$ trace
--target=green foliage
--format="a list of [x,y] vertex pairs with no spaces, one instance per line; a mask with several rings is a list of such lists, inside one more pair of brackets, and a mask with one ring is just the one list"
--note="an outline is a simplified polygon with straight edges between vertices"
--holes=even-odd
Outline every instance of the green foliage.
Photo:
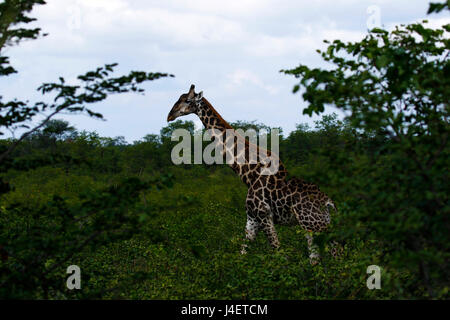
[[448,0],[441,3],[430,3],[430,5],[427,13],[429,14],[432,13],[438,13],[445,9],[449,10],[450,8],[450,1]]
[[264,131],[265,131],[269,132],[271,128],[261,123],[256,123],[256,121],[249,121],[251,122],[243,121],[237,121],[235,122],[231,122],[230,124],[233,128],[237,129],[239,128],[245,131],[248,130],[253,130],[257,132]]
[[[110,75],[117,64],[108,64],[103,67],[98,68],[78,77],[83,85],[66,85],[64,78],[60,77],[59,83],[45,83],[37,89],[43,94],[55,92],[54,103],[49,104],[41,101],[29,106],[28,103],[15,100],[4,103],[0,100],[0,126],[4,130],[8,130],[18,128],[30,128],[27,123],[34,117],[39,114],[47,112],[46,118],[37,126],[25,133],[8,149],[0,155],[0,161],[4,160],[17,146],[26,137],[42,127],[56,115],[62,112],[75,113],[84,113],[91,117],[102,119],[102,115],[93,111],[87,105],[99,102],[107,98],[107,96],[114,93],[139,92],[144,90],[138,86],[143,82],[154,80],[170,75],[163,73],[150,73],[133,71],[128,76],[110,77]],[[1,130],[0,134],[4,134]]]
[[148,190],[150,185],[142,182],[135,178],[129,178],[120,184],[112,186],[104,190],[94,190],[81,194],[79,201],[72,203],[59,196],[55,195],[50,200],[30,206],[25,203],[12,202],[2,208],[0,222],[0,242],[8,253],[9,259],[2,264],[0,281],[1,285],[0,296],[12,298],[43,298],[56,297],[61,290],[61,277],[73,256],[87,248],[92,250],[102,245],[129,238],[135,233],[139,226],[139,215],[129,213],[136,205],[141,190]]
[[[54,229],[63,218],[58,215],[44,215],[42,211],[53,208],[55,201],[52,194],[57,190],[60,207],[68,210],[67,219],[73,215],[92,214],[92,219],[100,219],[101,225],[112,231],[120,225],[114,221],[129,221],[119,226],[126,231],[132,228],[133,233],[122,233],[124,237],[106,237],[79,250],[68,245],[68,250],[54,251],[46,248],[44,262],[37,266],[30,282],[39,287],[20,290],[17,280],[13,277],[1,293],[7,297],[20,297],[132,299],[359,299],[421,297],[410,288],[418,283],[411,270],[388,264],[384,243],[367,234],[367,217],[361,220],[361,212],[368,214],[358,185],[342,183],[342,176],[356,174],[366,167],[375,146],[379,145],[377,135],[358,134],[333,114],[317,121],[314,129],[308,129],[304,124],[281,141],[282,150],[291,150],[281,158],[289,164],[290,173],[318,183],[335,199],[340,213],[333,216],[333,224],[330,235],[318,235],[316,239],[322,253],[321,265],[313,267],[309,264],[307,246],[303,232],[297,228],[278,227],[282,250],[273,253],[262,233],[250,247],[248,255],[242,257],[239,252],[244,234],[246,188],[229,168],[221,166],[191,165],[173,166],[170,161],[161,162],[173,141],[162,139],[160,135],[148,135],[143,140],[127,145],[114,144],[107,146],[107,139],[94,133],[75,132],[76,137],[57,142],[56,153],[67,152],[81,161],[64,164],[57,162],[28,171],[9,170],[5,177],[12,182],[14,189],[2,198],[5,227],[2,232],[6,238],[36,239],[36,245],[47,238],[62,245],[66,240],[59,235],[62,229]],[[65,267],[71,264],[79,265],[82,271],[82,291],[73,293],[65,288]],[[382,290],[368,290],[365,282],[367,278],[366,267],[372,264],[382,265]],[[139,198],[130,186],[123,188],[121,180],[136,176],[145,181],[161,182],[152,190],[142,189]],[[20,219],[39,211],[41,219],[33,223],[46,231],[45,236],[26,233]],[[337,240],[342,246],[342,253],[337,259],[331,258],[329,240]],[[40,270],[45,270],[65,258],[67,262],[61,262],[43,282]],[[68,234],[86,237],[96,229],[94,222],[89,229]],[[348,161],[347,154],[356,144],[362,153]],[[8,253],[13,252],[18,243],[4,239]],[[310,149],[296,145],[298,136],[311,143]],[[10,218],[16,204],[27,213]],[[25,140],[21,145],[26,151],[32,141]],[[175,127],[190,127],[191,123],[180,122]],[[14,259],[10,257],[3,265],[9,268]],[[174,126],[161,129],[167,136]],[[48,285],[47,294],[40,286],[42,282]],[[73,254],[55,259],[60,253]],[[76,228],[69,220],[66,225]],[[158,172],[166,172],[161,178]],[[18,250],[25,255],[28,251]]]
[[[300,79],[293,91],[303,90],[303,97],[309,104],[303,114],[322,113],[328,104],[347,112],[346,122],[359,135],[362,142],[368,138],[373,141],[368,145],[357,143],[343,153],[326,147],[321,166],[329,181],[345,188],[347,200],[343,203],[356,213],[346,222],[337,221],[336,236],[344,237],[343,232],[337,229],[346,227],[348,236],[377,241],[383,253],[385,266],[410,273],[418,281],[410,281],[396,285],[404,291],[403,297],[415,297],[444,298],[448,292],[449,227],[448,217],[450,206],[448,195],[448,162],[450,151],[448,145],[449,127],[450,62],[449,55],[450,43],[444,32],[450,31],[450,24],[438,29],[427,28],[426,21],[397,27],[391,32],[375,28],[361,42],[347,43],[337,40],[330,43],[326,51],[320,52],[324,60],[335,65],[330,70],[312,69],[304,65],[284,72]],[[449,6],[445,4],[430,6],[431,13]],[[343,199],[342,193],[336,195],[336,199]]]
[[[39,28],[28,29],[24,27],[27,24],[37,20],[26,15],[28,14],[35,5],[41,5],[45,4],[45,0],[4,0],[0,4],[0,76],[7,76],[18,72],[9,63],[9,58],[1,54],[2,51],[5,47],[19,44],[21,41],[29,39],[37,39],[40,35],[45,36],[48,34],[41,34],[41,29]],[[11,104],[12,105],[17,104],[14,100]],[[14,27],[21,24],[21,27],[16,28]]]
[[[341,121],[335,114],[322,116],[313,128],[303,123],[280,141],[280,156],[291,174],[318,184],[334,201],[338,208],[328,232],[315,236],[321,255],[320,265],[310,266],[304,231],[291,227],[277,227],[282,245],[282,250],[273,253],[262,233],[250,246],[246,257],[239,254],[244,234],[246,188],[228,167],[214,165],[172,165],[170,155],[173,144],[171,133],[181,127],[198,136],[192,122],[177,121],[129,145],[122,137],[102,137],[97,132],[78,131],[67,122],[53,119],[62,110],[102,118],[89,107],[113,93],[140,92],[139,84],[169,75],[157,73],[131,72],[128,76],[112,77],[114,63],[80,76],[81,87],[68,85],[64,79],[40,86],[41,94],[54,93],[53,104],[12,101],[0,104],[0,126],[3,131],[27,125],[37,112],[48,111],[48,118],[16,139],[0,139],[0,297],[23,299],[340,299],[399,299],[448,298],[449,225],[448,174],[448,69],[448,43],[443,30],[432,30],[418,23],[398,28],[390,32],[375,28],[362,42],[345,44],[338,40],[331,43],[321,57],[335,65],[333,70],[312,69],[303,65],[285,72],[301,79],[294,91],[304,90],[303,97],[309,104],[304,113],[321,113],[327,105],[334,105],[350,115]],[[8,46],[23,38],[37,38],[40,30],[14,31],[15,22],[26,22],[25,14],[35,5],[45,1],[10,1],[0,4],[0,35]],[[74,264],[81,267],[82,290],[69,291],[66,287],[66,267]],[[366,268],[374,263],[382,268],[381,290],[368,290]],[[264,124],[240,121],[233,124],[236,128],[268,130]],[[0,56],[0,76],[14,72],[6,57]],[[429,12],[437,12],[449,5],[431,4]],[[336,249],[339,253],[335,259],[330,252]]]
[[[0,5],[0,51],[6,46],[16,45],[24,39],[37,39],[41,33],[41,29],[39,28],[29,29],[21,27],[17,28],[13,28],[13,26],[27,24],[37,20],[34,18],[29,18],[26,14],[30,12],[35,5],[42,5],[47,3],[43,0],[4,0]],[[5,74],[0,71],[0,76]],[[11,72],[15,72],[12,68]]]
[[[139,86],[144,82],[167,77],[174,77],[168,73],[132,71],[127,75],[111,77],[117,63],[111,63],[77,77],[81,85],[66,84],[64,77],[59,77],[59,82],[42,84],[38,89],[43,95],[53,93],[54,95],[53,104],[40,101],[33,104],[27,101],[20,101],[16,99],[4,102],[0,95],[0,135],[4,135],[5,130],[13,131],[18,128],[30,129],[24,133],[7,149],[0,153],[0,162],[4,161],[20,142],[47,124],[54,116],[63,112],[75,114],[84,113],[91,117],[101,119],[102,115],[92,110],[88,105],[105,100],[109,94],[132,92],[141,93],[145,90]],[[33,6],[37,4],[46,4],[41,0],[30,1],[14,0],[8,0],[0,4],[0,50],[6,45],[17,44],[24,39],[36,39],[40,33],[40,29],[27,29],[23,28],[13,29],[16,24],[27,23],[37,20],[24,15],[32,10]],[[0,55],[0,76],[7,76],[17,71],[9,63],[9,57]],[[38,114],[45,114],[45,119],[32,129],[29,125],[30,120]]]
[[[0,194],[1,198],[0,217],[0,297],[32,299],[98,297],[103,290],[87,290],[83,292],[65,293],[62,278],[66,268],[83,252],[96,250],[103,245],[130,238],[141,231],[141,221],[152,212],[141,209],[139,202],[142,193],[151,189],[159,190],[171,185],[172,175],[151,176],[145,182],[134,176],[117,176],[112,180],[97,186],[97,181],[83,174],[71,174],[70,169],[91,171],[99,174],[117,172],[118,162],[117,154],[125,144],[124,137],[102,138],[94,133],[78,132],[66,122],[52,118],[59,113],[82,114],[101,119],[102,115],[94,111],[88,105],[105,100],[110,94],[132,92],[142,93],[141,83],[173,75],[162,73],[132,71],[127,75],[116,77],[111,76],[117,64],[107,64],[77,77],[81,85],[69,85],[62,76],[57,83],[45,83],[38,88],[41,94],[54,94],[52,103],[13,100],[4,102],[0,95],[0,136],[7,130],[13,132],[20,127],[27,130],[17,139],[2,140],[0,146]],[[37,20],[26,15],[37,4],[45,4],[45,1],[6,0],[0,4],[0,50],[7,46],[16,44],[25,39],[37,39],[41,29],[14,28]],[[0,55],[0,76],[8,76],[17,71],[9,64],[8,57]],[[30,123],[38,115],[44,115],[44,120],[38,124],[30,127]],[[84,270],[87,280],[96,270]],[[88,154],[94,150],[98,154]],[[96,157],[100,153],[100,161]]]

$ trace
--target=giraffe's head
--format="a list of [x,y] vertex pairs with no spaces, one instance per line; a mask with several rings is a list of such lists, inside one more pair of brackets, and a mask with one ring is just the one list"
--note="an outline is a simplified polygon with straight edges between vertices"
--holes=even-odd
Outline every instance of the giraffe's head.
[[197,93],[196,95],[195,91],[195,86],[191,85],[189,92],[181,95],[177,102],[174,105],[168,115],[167,120],[168,122],[172,121],[181,116],[197,112],[197,104],[203,97],[203,92]]

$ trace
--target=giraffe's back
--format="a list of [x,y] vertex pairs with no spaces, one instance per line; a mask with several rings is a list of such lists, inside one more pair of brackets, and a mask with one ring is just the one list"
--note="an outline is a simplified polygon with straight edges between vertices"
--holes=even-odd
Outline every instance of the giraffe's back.
[[321,191],[317,185],[305,182],[304,180],[296,178],[290,178],[292,179],[279,181],[278,189],[272,192],[271,203],[271,207],[273,214],[273,218],[275,223],[283,225],[290,225],[301,224],[305,229],[317,231],[322,230],[328,226],[330,219],[329,205],[334,206],[333,202],[325,193]]

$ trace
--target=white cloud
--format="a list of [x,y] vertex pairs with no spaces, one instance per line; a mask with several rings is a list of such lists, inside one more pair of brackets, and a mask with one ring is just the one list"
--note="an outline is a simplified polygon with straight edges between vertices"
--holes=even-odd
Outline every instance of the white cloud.
[[310,120],[301,117],[301,109],[304,104],[299,95],[292,95],[291,90],[296,80],[277,71],[301,64],[320,67],[321,59],[315,50],[324,47],[323,40],[357,41],[366,33],[367,6],[378,5],[381,10],[381,23],[385,25],[404,23],[428,18],[431,26],[448,22],[447,17],[425,15],[429,0],[416,0],[412,6],[410,0],[324,0],[310,1],[274,0],[230,0],[225,2],[216,0],[47,0],[48,4],[37,8],[32,14],[38,18],[36,25],[51,35],[36,41],[29,41],[6,52],[21,73],[7,79],[0,79],[0,86],[8,97],[16,95],[20,97],[31,92],[42,82],[56,80],[60,74],[67,79],[106,63],[119,62],[119,74],[134,70],[160,71],[174,73],[176,78],[158,80],[145,86],[149,91],[146,96],[127,95],[122,98],[109,99],[97,108],[109,121],[100,122],[81,117],[72,117],[79,129],[96,130],[101,134],[110,136],[125,135],[129,141],[138,139],[150,132],[158,132],[166,123],[166,116],[176,99],[193,83],[216,105],[226,120],[258,120],[273,126],[294,129],[296,123]]
[[120,23],[127,24],[128,28],[136,30],[144,28],[145,32],[164,40],[168,42],[184,45],[191,46],[206,44],[210,45],[219,43],[220,44],[236,42],[242,40],[243,31],[238,23],[227,19],[212,15],[203,15],[192,13],[185,14],[158,8],[153,8],[140,11],[136,10],[126,10],[120,17]]
[[331,40],[339,39],[343,41],[357,41],[362,39],[365,34],[363,30],[353,30],[339,29],[333,21],[327,21],[327,23],[320,22],[320,23],[304,25],[299,28],[296,35],[272,36],[265,34],[258,34],[250,43],[246,45],[245,50],[250,54],[257,56],[267,56],[272,57],[277,56],[296,55],[299,57],[314,54],[316,49],[324,48],[323,40]]
[[258,75],[248,70],[236,70],[227,77],[230,79],[228,86],[232,88],[240,87],[239,88],[245,87],[248,84],[256,86],[263,89],[269,93],[269,94],[274,95],[280,91],[274,86],[265,84]]
[[116,12],[123,9],[128,7],[130,3],[123,0],[77,0],[75,4],[89,8],[93,8],[97,10],[100,9],[104,10],[108,12]]
[[[218,16],[237,17],[243,17],[252,16],[270,11],[273,7],[273,1],[267,0],[233,0],[225,2],[221,0],[165,0],[165,6],[170,8],[171,10],[183,12],[194,12],[204,14],[210,14]],[[157,1],[146,1],[147,5],[154,7],[160,5],[161,1],[155,0]]]
[[[192,11],[184,12],[158,6],[133,6],[121,0],[110,1],[96,0],[80,0],[71,7],[79,8],[81,23],[80,29],[73,31],[87,38],[98,37],[105,41],[108,37],[123,39],[128,37],[133,40],[140,38],[144,40],[157,39],[163,47],[165,42],[171,45],[186,46],[190,47],[205,44],[214,44],[219,43],[226,44],[242,40],[243,30],[238,22],[213,14]],[[76,13],[76,10],[72,10],[64,15],[66,21],[74,18],[69,15]],[[68,30],[59,30],[62,34]],[[61,26],[58,21],[59,29]]]

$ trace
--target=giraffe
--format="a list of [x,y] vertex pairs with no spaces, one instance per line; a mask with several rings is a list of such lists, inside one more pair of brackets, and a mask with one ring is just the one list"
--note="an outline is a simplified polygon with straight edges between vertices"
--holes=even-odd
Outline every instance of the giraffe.
[[[248,190],[245,206],[247,217],[244,241],[241,248],[241,254],[247,253],[248,243],[256,238],[258,231],[263,231],[267,237],[270,244],[274,249],[278,249],[281,245],[274,225],[300,225],[303,229],[307,230],[306,235],[309,251],[310,262],[314,265],[318,262],[319,256],[317,249],[313,242],[312,232],[324,231],[330,223],[330,209],[337,210],[332,200],[315,185],[298,178],[287,179],[287,171],[276,155],[272,155],[271,151],[262,149],[262,154],[272,159],[277,159],[278,168],[262,175],[262,170],[269,169],[270,162],[258,160],[255,164],[249,161],[242,162],[234,161],[226,162],[247,186]],[[246,139],[238,134],[230,135],[225,135],[226,132],[234,132],[233,128],[225,121],[203,95],[203,92],[195,93],[195,86],[191,85],[188,93],[182,94],[169,113],[167,119],[168,123],[179,117],[189,114],[196,114],[207,130],[211,130],[221,145],[223,156],[231,152],[236,160],[236,143],[244,141],[245,160],[249,160],[252,148],[252,144]],[[261,148],[255,146],[259,153]],[[234,139],[231,143],[226,139]]]

